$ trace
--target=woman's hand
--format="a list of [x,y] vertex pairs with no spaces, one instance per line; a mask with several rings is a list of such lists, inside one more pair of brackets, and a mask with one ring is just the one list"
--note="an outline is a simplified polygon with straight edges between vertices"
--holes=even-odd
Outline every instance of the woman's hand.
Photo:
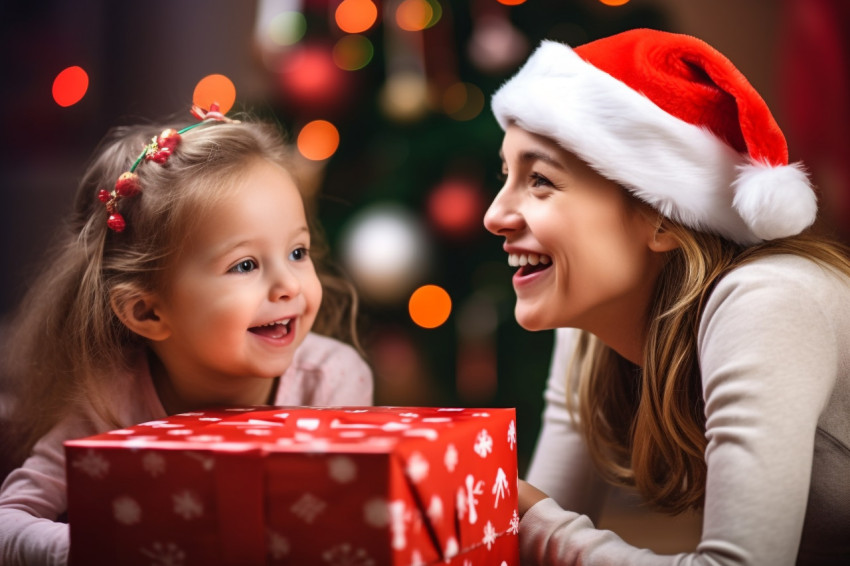
[[526,511],[538,502],[549,497],[545,493],[523,480],[518,479],[518,510],[520,518],[524,515]]

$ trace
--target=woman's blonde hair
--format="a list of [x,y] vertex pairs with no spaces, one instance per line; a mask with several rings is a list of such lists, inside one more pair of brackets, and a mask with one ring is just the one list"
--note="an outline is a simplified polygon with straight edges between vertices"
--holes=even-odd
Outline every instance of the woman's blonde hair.
[[672,513],[701,508],[704,501],[707,469],[704,454],[706,448],[704,403],[696,340],[701,311],[715,284],[729,271],[750,261],[779,254],[792,254],[808,258],[850,276],[850,253],[842,245],[807,234],[771,241],[745,248],[715,235],[695,231],[664,219],[663,229],[670,231],[679,243],[679,248],[671,252],[656,284],[654,299],[650,308],[642,368],[627,361],[587,332],[582,332],[572,358],[569,374],[578,377],[568,385],[568,405],[577,416],[594,461],[607,479],[614,483],[636,487],[652,507]]
[[[144,346],[143,339],[129,331],[116,316],[109,302],[139,291],[158,290],[166,283],[163,274],[170,258],[175,257],[185,237],[221,195],[233,187],[238,176],[259,158],[291,169],[290,152],[277,126],[243,119],[241,123],[207,124],[184,133],[179,147],[164,165],[143,162],[137,169],[143,193],[119,200],[119,210],[126,220],[126,229],[119,233],[107,229],[107,212],[97,193],[102,189],[111,190],[120,174],[128,169],[143,147],[165,128],[148,125],[115,128],[103,139],[78,187],[73,209],[39,275],[30,288],[9,328],[5,346],[3,376],[14,387],[12,425],[10,457],[20,463],[34,443],[82,400],[91,405],[104,421],[116,427],[124,426],[109,407],[104,393],[109,382],[123,371]],[[357,345],[355,322],[357,302],[353,287],[331,270],[324,241],[314,222],[310,222],[312,257],[324,289],[323,303],[313,329]]]

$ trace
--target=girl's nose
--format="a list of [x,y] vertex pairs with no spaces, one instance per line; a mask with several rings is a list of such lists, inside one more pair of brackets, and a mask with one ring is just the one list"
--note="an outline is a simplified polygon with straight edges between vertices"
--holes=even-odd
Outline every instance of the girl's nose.
[[288,300],[300,294],[301,290],[301,281],[297,274],[285,265],[283,265],[276,268],[272,274],[272,278],[269,296],[270,301]]
[[494,199],[484,216],[484,226],[490,232],[496,235],[503,235],[511,231],[517,230],[522,227],[523,223],[522,215],[518,212],[513,203],[509,189],[506,185],[500,191]]

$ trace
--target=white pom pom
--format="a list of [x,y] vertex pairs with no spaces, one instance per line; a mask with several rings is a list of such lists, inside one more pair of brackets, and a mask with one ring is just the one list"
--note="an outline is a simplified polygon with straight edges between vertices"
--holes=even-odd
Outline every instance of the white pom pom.
[[770,240],[799,234],[814,222],[817,212],[817,198],[805,172],[799,164],[775,167],[759,163],[753,163],[740,167],[737,179],[733,185],[734,193],[733,206],[755,236],[762,240]]

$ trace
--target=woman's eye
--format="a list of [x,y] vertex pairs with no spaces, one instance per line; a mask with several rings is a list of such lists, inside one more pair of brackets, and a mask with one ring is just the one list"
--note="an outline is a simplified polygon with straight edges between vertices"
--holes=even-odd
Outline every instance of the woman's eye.
[[552,186],[552,183],[544,176],[537,173],[532,173],[530,176],[530,185],[533,187],[537,187]]
[[306,258],[310,254],[307,248],[302,247],[298,248],[291,252],[290,259],[294,261],[300,261]]
[[232,267],[229,271],[236,273],[247,273],[252,271],[257,268],[257,264],[254,260],[250,259],[246,259],[241,261]]

